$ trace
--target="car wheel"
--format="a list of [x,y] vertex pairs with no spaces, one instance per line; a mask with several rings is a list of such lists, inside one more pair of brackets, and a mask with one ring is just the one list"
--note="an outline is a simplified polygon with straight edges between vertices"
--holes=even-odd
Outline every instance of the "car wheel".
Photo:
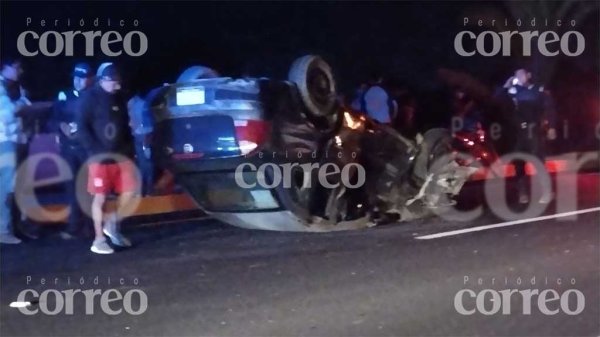
[[208,67],[197,65],[196,66],[192,66],[188,68],[183,72],[181,74],[177,79],[177,83],[184,83],[193,81],[198,79],[207,78],[216,78],[220,75],[214,70]]
[[446,129],[437,128],[428,130],[423,136],[423,140],[419,147],[419,152],[415,161],[413,172],[414,177],[420,186],[427,178],[427,175],[436,169],[433,166],[438,159],[452,152],[451,142],[452,140],[450,134]]
[[330,67],[321,57],[313,55],[306,55],[295,60],[290,69],[288,76],[288,80],[294,83],[297,88],[302,101],[311,117],[324,118],[330,122],[334,122],[337,115],[336,106],[336,84]]

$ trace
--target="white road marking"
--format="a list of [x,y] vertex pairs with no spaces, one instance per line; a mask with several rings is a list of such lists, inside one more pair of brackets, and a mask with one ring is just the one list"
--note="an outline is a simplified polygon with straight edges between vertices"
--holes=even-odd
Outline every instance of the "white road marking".
[[458,235],[468,233],[481,231],[498,228],[511,226],[521,224],[552,219],[587,213],[597,212],[600,211],[600,207],[592,208],[555,214],[531,218],[510,221],[502,223],[486,225],[445,232],[438,233],[415,237],[415,239],[426,240],[446,237]]

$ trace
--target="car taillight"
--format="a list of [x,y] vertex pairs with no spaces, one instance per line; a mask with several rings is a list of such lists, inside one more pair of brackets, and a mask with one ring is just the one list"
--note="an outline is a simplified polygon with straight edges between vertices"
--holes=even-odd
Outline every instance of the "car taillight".
[[242,155],[245,155],[250,153],[256,149],[267,140],[270,130],[270,125],[268,122],[257,120],[234,120],[235,130],[239,148]]

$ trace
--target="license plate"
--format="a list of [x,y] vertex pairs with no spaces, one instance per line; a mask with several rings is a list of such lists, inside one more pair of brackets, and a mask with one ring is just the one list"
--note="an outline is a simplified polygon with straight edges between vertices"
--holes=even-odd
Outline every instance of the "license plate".
[[178,88],[176,94],[176,102],[178,106],[197,105],[205,103],[205,91],[204,87],[194,87],[192,88]]

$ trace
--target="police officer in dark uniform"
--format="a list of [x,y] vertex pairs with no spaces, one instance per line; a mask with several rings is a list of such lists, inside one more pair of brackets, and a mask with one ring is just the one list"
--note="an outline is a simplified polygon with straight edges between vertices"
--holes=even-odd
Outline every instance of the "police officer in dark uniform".
[[[554,105],[548,92],[544,90],[543,86],[538,86],[531,83],[531,73],[524,69],[520,69],[515,72],[514,76],[508,79],[503,88],[512,100],[514,104],[517,126],[515,151],[536,157],[544,164],[544,152],[545,138],[556,139],[555,122],[555,114]],[[529,195],[527,192],[527,177],[525,168],[526,162],[522,160],[518,160],[514,162],[519,196],[519,203],[525,204],[529,202]],[[544,187],[540,203],[549,203],[552,198],[551,186]]]
[[[76,196],[76,178],[83,164],[87,160],[86,152],[81,145],[77,137],[78,127],[77,122],[77,105],[82,92],[92,85],[94,77],[91,67],[85,63],[80,63],[75,66],[73,73],[73,87],[72,89],[59,92],[54,111],[54,121],[56,124],[56,131],[59,135],[62,155],[69,165],[74,177],[72,181],[66,182],[65,191],[71,211],[69,217],[65,230],[61,232],[62,239],[70,239],[78,235],[84,222],[92,222],[83,215]],[[85,192],[81,194],[88,196]]]

